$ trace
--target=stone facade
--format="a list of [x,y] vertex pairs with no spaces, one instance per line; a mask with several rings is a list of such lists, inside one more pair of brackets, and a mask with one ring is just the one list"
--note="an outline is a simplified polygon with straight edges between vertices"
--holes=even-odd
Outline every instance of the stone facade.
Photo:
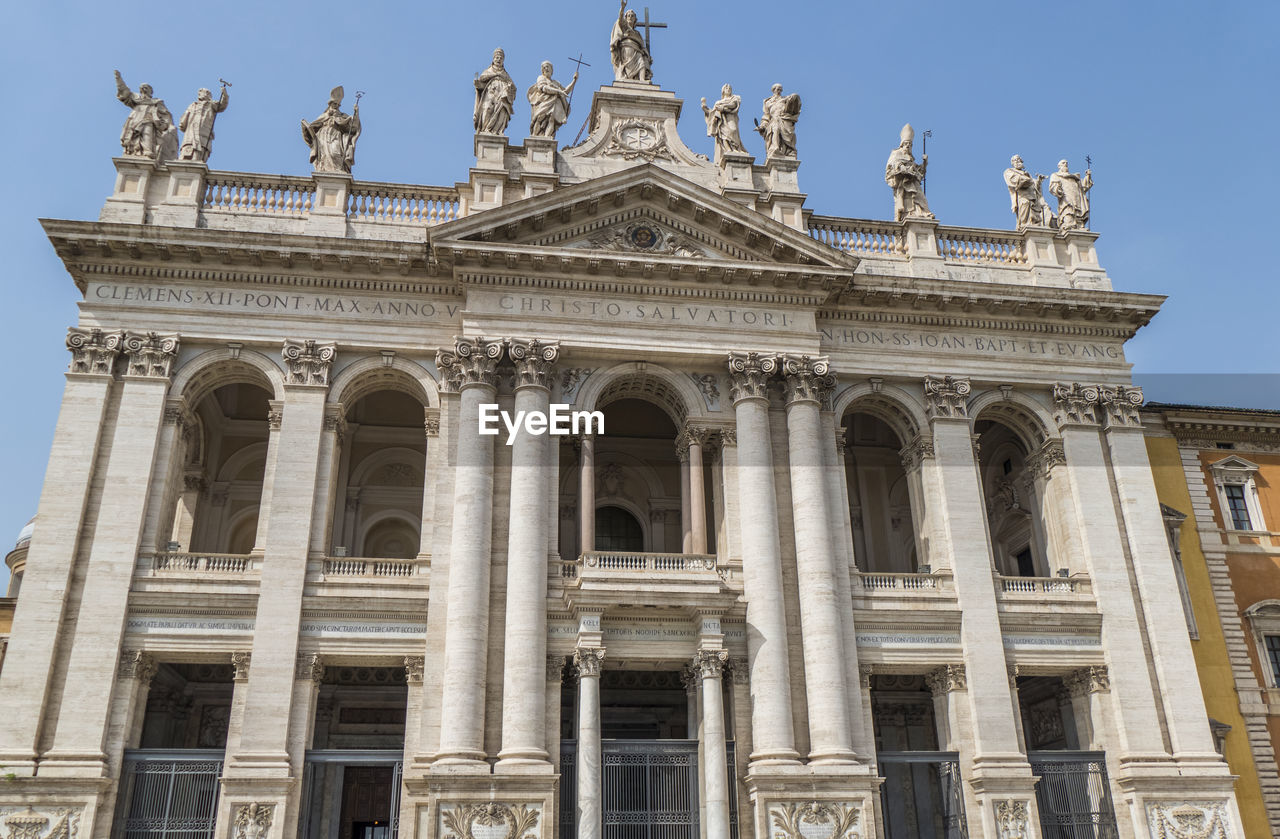
[[[809,214],[793,157],[699,156],[674,132],[682,101],[648,81],[622,79],[594,93],[590,136],[572,148],[477,133],[475,166],[458,189],[362,183],[339,171],[294,178],[209,171],[202,162],[117,158],[117,183],[97,222],[47,220],[45,230],[85,300],[68,341],[72,359],[0,688],[0,761],[16,778],[0,790],[0,815],[14,835],[119,834],[140,794],[140,769],[210,775],[220,790],[207,835],[251,839],[318,836],[378,822],[339,802],[352,785],[393,792],[381,810],[403,837],[601,837],[618,812],[618,765],[696,766],[683,812],[706,838],[893,835],[905,823],[963,820],[969,837],[1036,837],[1054,816],[1035,792],[1055,771],[1089,775],[1105,792],[1082,806],[1131,837],[1173,836],[1193,809],[1212,835],[1243,836],[1227,765],[1214,750],[1172,569],[1123,344],[1157,312],[1161,297],[1113,291],[1087,230],[949,228],[919,213],[894,223]],[[485,405],[535,413],[560,403],[605,417],[605,434],[486,436],[477,422]],[[933,806],[902,792],[908,759],[934,766]]]

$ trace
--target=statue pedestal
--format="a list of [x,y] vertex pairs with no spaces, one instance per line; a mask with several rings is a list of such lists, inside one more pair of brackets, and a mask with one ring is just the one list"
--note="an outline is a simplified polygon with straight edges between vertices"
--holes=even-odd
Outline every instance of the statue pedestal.
[[476,160],[475,168],[481,169],[506,171],[506,155],[508,147],[508,141],[507,136],[484,133],[476,133],[474,141],[474,148]]
[[504,203],[504,188],[509,175],[506,166],[508,143],[506,136],[481,133],[477,133],[475,139],[476,165],[470,170],[468,184],[470,192],[468,204],[468,212],[485,210],[500,206]]
[[99,221],[104,222],[146,224],[146,210],[154,176],[159,166],[151,157],[113,157],[117,173],[113,192],[100,212]]
[[911,262],[913,275],[921,277],[942,278],[947,277],[943,257],[939,254],[937,232],[940,223],[935,219],[919,217],[908,217],[902,223],[902,238],[907,256]]
[[755,187],[753,170],[754,156],[745,152],[729,152],[723,154],[719,160],[721,193],[725,196],[754,210],[761,192]]
[[1073,230],[1060,232],[1057,237],[1065,254],[1064,260],[1073,287],[1086,288],[1111,289],[1111,282],[1097,260],[1095,244],[1099,234],[1086,229],[1081,228]]
[[802,232],[808,232],[802,208],[806,195],[799,191],[797,174],[800,163],[799,159],[787,157],[769,157],[765,164],[766,175],[765,182],[768,192],[764,199],[769,205],[769,214],[773,219]]
[[162,226],[181,227],[195,227],[203,201],[208,168],[205,162],[173,160],[164,165],[169,175],[164,199],[152,212],[151,223]]
[[315,184],[315,193],[307,225],[307,234],[334,237],[345,237],[347,233],[346,226],[347,209],[353,178],[350,174],[331,172],[313,172],[312,179]]
[[523,172],[521,177],[524,199],[549,192],[559,184],[559,177],[556,170],[557,139],[544,137],[528,137],[524,142]]
[[1058,268],[1062,263],[1055,241],[1055,232],[1052,228],[1037,226],[1026,226],[1019,231],[1023,234],[1024,252],[1028,267],[1047,266]]

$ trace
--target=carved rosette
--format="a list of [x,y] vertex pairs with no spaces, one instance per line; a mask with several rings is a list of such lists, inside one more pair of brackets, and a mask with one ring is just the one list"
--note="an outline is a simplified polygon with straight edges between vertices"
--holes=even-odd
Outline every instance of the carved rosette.
[[318,685],[324,680],[325,668],[321,655],[314,653],[302,653],[297,656],[295,671],[295,680],[309,680]]
[[1039,478],[1047,479],[1052,476],[1053,469],[1057,466],[1067,464],[1063,442],[1059,439],[1049,439],[1039,449],[1028,457],[1025,463],[1028,475],[1034,479]]
[[785,401],[788,406],[795,403],[805,401],[817,402],[824,410],[830,409],[830,400],[836,384],[836,378],[830,371],[829,360],[825,357],[813,357],[787,354],[783,357],[781,362],[785,392]]
[[1026,839],[1029,814],[1028,801],[1007,799],[995,801],[995,813],[999,834],[999,839]]
[[923,383],[924,389],[926,414],[929,419],[967,418],[967,398],[971,391],[971,385],[968,377],[948,376],[926,376]]
[[729,659],[728,650],[697,650],[693,658],[692,665],[700,679],[720,678]]
[[730,352],[728,358],[728,367],[730,378],[730,399],[734,403],[747,399],[768,399],[769,378],[779,369],[778,360],[775,355],[752,352]]
[[126,332],[120,343],[121,348],[127,357],[127,375],[136,377],[169,378],[176,358],[179,346],[179,336],[175,334],[163,335],[153,332],[143,334]]
[[242,682],[248,680],[251,658],[251,653],[247,651],[235,651],[231,653],[231,661],[234,671],[234,680]]
[[921,467],[924,460],[935,458],[934,444],[932,439],[918,436],[900,450],[899,454],[904,471],[910,472]]
[[1140,408],[1145,400],[1141,388],[1135,387],[1118,386],[1100,388],[1100,402],[1104,409],[1108,428],[1141,428]]
[[931,671],[925,676],[926,683],[935,697],[949,692],[967,690],[967,677],[964,665],[952,664],[946,664]]
[[297,341],[285,339],[281,355],[287,367],[287,384],[327,387],[329,383],[329,374],[336,355],[336,344],[331,342],[321,344],[314,340]]
[[126,649],[121,651],[117,674],[120,679],[138,680],[144,684],[149,683],[155,675],[158,666],[153,656],[140,650]]
[[233,839],[264,839],[269,833],[273,820],[275,805],[256,802],[237,806],[234,811],[233,834]]
[[858,829],[861,813],[854,802],[826,802],[812,801],[805,803],[781,803],[770,806],[768,810],[770,823],[774,826],[773,839],[861,839]]
[[1076,697],[1094,693],[1110,691],[1109,673],[1106,666],[1090,666],[1075,670],[1066,676],[1063,681],[1069,695]]
[[419,685],[423,684],[424,678],[425,656],[414,655],[404,656],[404,665],[406,680],[407,684],[414,684]]
[[1094,386],[1075,383],[1056,383],[1053,387],[1052,394],[1054,405],[1054,418],[1059,427],[1070,425],[1098,425],[1097,405],[1099,398],[1099,389]]
[[574,651],[574,663],[580,677],[600,677],[605,653],[605,648],[592,648],[580,647]]
[[491,802],[462,803],[442,806],[440,810],[440,830],[438,835],[443,839],[537,839],[538,833],[537,826],[541,816],[541,807],[535,803],[507,803]]
[[78,839],[82,809],[65,807],[45,808],[35,809],[29,805],[25,807],[0,807],[0,823],[7,833],[7,839]]
[[123,336],[121,333],[107,333],[99,329],[86,329],[72,326],[68,331],[66,345],[72,356],[69,366],[69,372],[83,374],[111,375]]
[[1191,801],[1187,802],[1148,802],[1146,806],[1151,836],[1155,839],[1228,839],[1231,835],[1228,826],[1229,820],[1225,801]]
[[560,348],[558,342],[545,343],[535,339],[509,339],[507,352],[516,370],[515,389],[526,387],[539,387],[549,391],[552,383],[552,368],[558,359]]

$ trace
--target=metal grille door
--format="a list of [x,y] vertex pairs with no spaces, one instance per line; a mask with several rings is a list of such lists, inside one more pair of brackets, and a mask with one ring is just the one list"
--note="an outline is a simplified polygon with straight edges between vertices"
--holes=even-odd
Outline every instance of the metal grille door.
[[697,741],[671,740],[607,740],[602,742],[603,820],[603,839],[699,839]]
[[886,839],[968,839],[962,787],[957,754],[950,752],[880,752],[877,757],[885,782],[881,789]]
[[1101,752],[1043,751],[1030,753],[1028,757],[1034,775],[1039,776],[1036,793],[1043,836],[1047,839],[1115,839],[1118,835],[1105,764],[1105,754]]
[[126,839],[213,839],[224,752],[220,750],[184,750],[180,751],[130,750],[125,753],[119,810],[126,815],[118,823],[117,835]]

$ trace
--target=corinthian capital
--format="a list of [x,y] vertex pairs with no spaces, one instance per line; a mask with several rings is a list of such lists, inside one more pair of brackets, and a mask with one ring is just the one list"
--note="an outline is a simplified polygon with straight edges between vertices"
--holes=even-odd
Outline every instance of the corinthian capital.
[[778,360],[775,355],[752,352],[730,352],[728,358],[728,367],[730,378],[730,394],[732,402],[736,403],[746,399],[767,399],[768,380],[778,369]]
[[108,333],[96,328],[90,329],[72,327],[68,330],[66,345],[72,356],[68,370],[73,373],[111,375],[115,361],[120,349],[120,344],[123,337],[121,333]]
[[118,667],[118,677],[122,679],[135,679],[144,683],[149,683],[156,673],[158,665],[153,656],[149,653],[134,649],[126,649],[121,651]]
[[965,667],[961,664],[948,664],[937,668],[926,674],[926,682],[932,693],[936,696],[955,691],[967,690],[967,680]]
[[542,342],[537,339],[511,339],[508,343],[508,354],[516,370],[515,388],[530,387],[541,387],[549,391],[552,383],[552,367],[558,359],[560,348],[558,342]]
[[452,350],[443,348],[437,352],[436,363],[442,375],[441,388],[443,392],[457,392],[470,385],[497,386],[496,367],[502,356],[504,344],[503,340],[492,340],[481,338],[458,338]]
[[1141,422],[1139,410],[1144,402],[1144,396],[1141,388],[1125,386],[1109,387],[1100,387],[1100,403],[1104,408],[1108,428],[1120,427],[1141,428]]
[[693,665],[700,677],[704,679],[709,678],[719,678],[729,658],[729,653],[725,650],[699,650],[694,654]]
[[122,349],[127,354],[127,375],[140,377],[169,378],[179,347],[179,337],[175,334],[163,335],[151,332],[145,334],[126,332],[121,342]]
[[574,651],[574,663],[581,677],[596,677],[600,676],[605,655],[605,649],[596,647],[580,647]]
[[321,344],[314,340],[307,340],[300,342],[287,339],[283,343],[282,356],[288,371],[287,384],[328,387],[330,370],[336,354],[336,345],[332,342]]
[[932,419],[967,418],[967,398],[971,391],[970,381],[967,377],[947,376],[940,377],[926,376],[924,380],[924,390],[927,416]]
[[835,376],[831,374],[829,362],[826,357],[814,357],[787,354],[782,357],[781,365],[784,377],[785,397],[787,405],[803,401],[817,402],[824,410],[830,408],[830,398],[836,383]]
[[1059,427],[1071,425],[1098,425],[1097,406],[1100,394],[1098,387],[1076,383],[1055,383],[1052,393],[1054,403],[1054,418]]
[[1066,464],[1065,448],[1061,439],[1049,439],[1040,448],[1026,459],[1026,468],[1032,478],[1049,478],[1055,466]]

